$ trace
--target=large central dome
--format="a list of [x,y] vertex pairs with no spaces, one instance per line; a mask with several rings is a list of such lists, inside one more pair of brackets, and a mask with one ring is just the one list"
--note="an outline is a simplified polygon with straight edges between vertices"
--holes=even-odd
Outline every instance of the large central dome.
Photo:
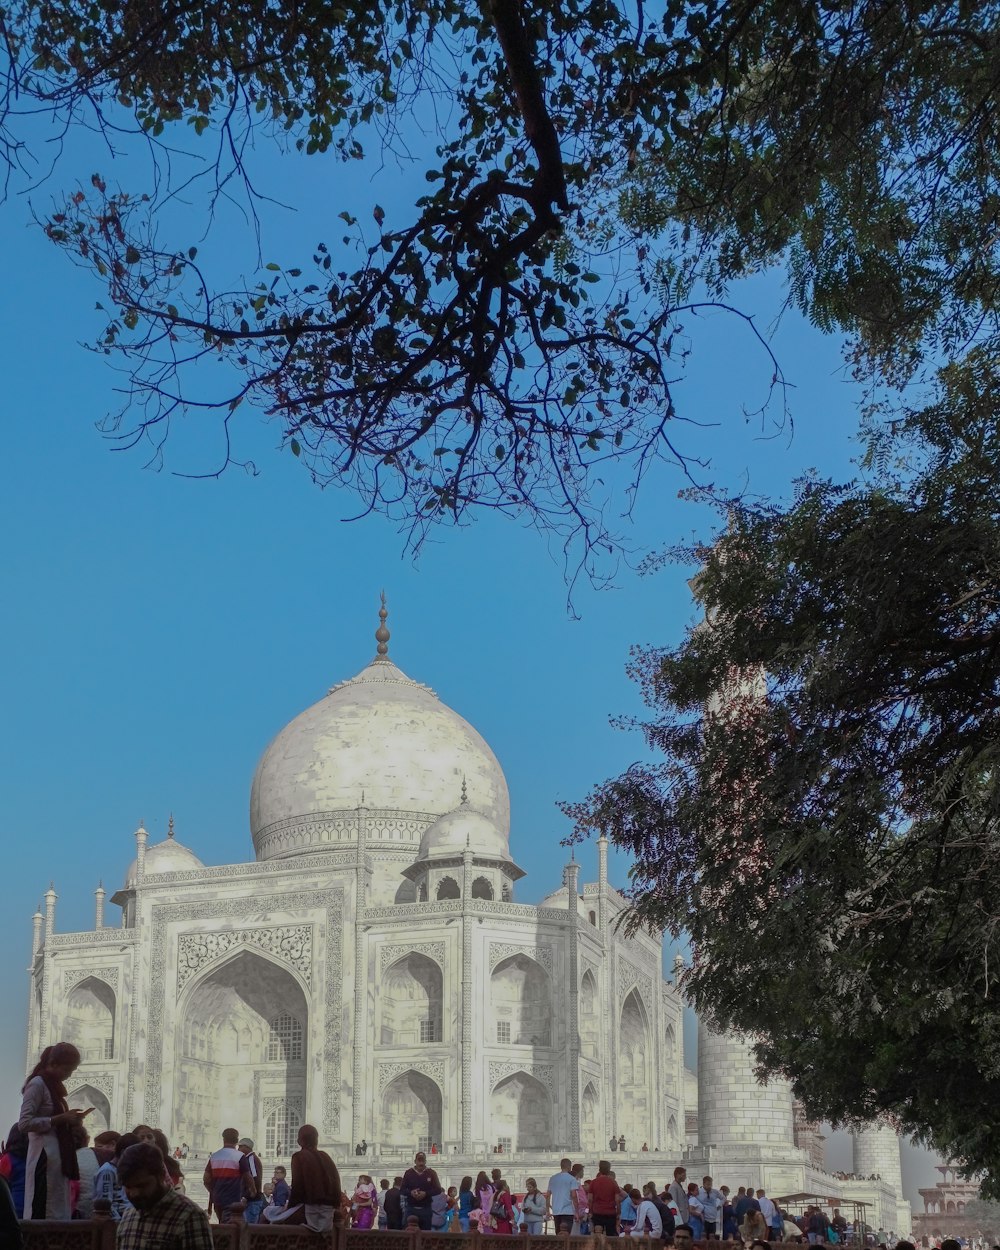
[[335,814],[355,813],[358,808],[414,814],[430,822],[455,808],[464,782],[469,803],[490,819],[506,842],[509,832],[509,798],[505,779],[497,759],[481,735],[429,688],[410,679],[385,654],[388,633],[382,626],[377,657],[357,676],[332,688],[327,695],[288,724],[268,746],[257,768],[251,791],[251,831],[258,859],[268,859],[329,847],[336,836],[331,830],[344,825]]

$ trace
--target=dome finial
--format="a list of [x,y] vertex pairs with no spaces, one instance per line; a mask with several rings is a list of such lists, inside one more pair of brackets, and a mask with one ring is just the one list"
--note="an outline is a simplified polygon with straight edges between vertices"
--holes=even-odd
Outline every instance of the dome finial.
[[466,776],[463,774],[461,793],[461,805],[467,805],[468,801],[468,796]]
[[171,839],[175,837],[174,818],[172,812],[169,816],[167,837]]
[[386,604],[386,597],[384,589],[381,593],[381,605],[379,613],[380,624],[375,633],[377,644],[377,656],[383,657],[388,655],[388,643],[390,636],[390,632],[385,623],[388,615]]

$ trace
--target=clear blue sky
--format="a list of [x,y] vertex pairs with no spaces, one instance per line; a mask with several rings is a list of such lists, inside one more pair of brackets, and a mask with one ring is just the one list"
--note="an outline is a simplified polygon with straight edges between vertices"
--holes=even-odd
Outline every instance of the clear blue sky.
[[[392,656],[411,676],[429,684],[484,734],[506,770],[512,796],[512,855],[529,872],[517,897],[533,902],[558,885],[568,824],[554,805],[622,769],[641,752],[641,742],[609,726],[609,716],[639,709],[624,667],[632,643],[677,641],[694,618],[683,569],[642,578],[623,566],[611,590],[576,589],[577,620],[568,613],[558,547],[514,522],[486,516],[470,528],[443,527],[414,562],[393,526],[377,517],[345,525],[357,502],[316,488],[262,420],[246,409],[237,428],[239,447],[259,464],[257,478],[233,470],[215,482],[143,470],[141,453],[113,454],[94,425],[115,404],[118,379],[106,359],[80,347],[100,329],[99,288],[31,227],[24,197],[0,207],[6,244],[0,479],[5,610],[0,618],[0,769],[3,864],[0,892],[7,937],[0,1025],[0,1089],[10,1117],[23,1073],[31,915],[52,878],[59,894],[57,929],[89,928],[98,879],[113,893],[134,853],[133,831],[141,817],[156,842],[174,813],[178,837],[210,864],[251,858],[247,813],[250,778],[263,747],[292,716],[368,662],[380,589],[389,593]],[[767,362],[738,323],[719,315],[694,326],[694,364],[676,396],[681,410],[710,428],[688,434],[691,449],[714,459],[708,481],[781,495],[805,468],[846,475],[857,421],[837,346],[787,314],[773,343],[790,381],[795,434],[765,441],[740,412],[758,406],[770,376]],[[296,211],[268,210],[264,258],[291,265],[307,257],[341,203],[395,202],[409,179],[389,168],[368,182],[341,167],[262,157],[262,171]],[[676,497],[685,481],[666,467],[648,478],[628,538],[640,552],[707,530],[709,513]],[[93,152],[70,158],[33,198],[42,211],[56,189],[113,164]],[[214,261],[236,273],[254,260],[238,252],[238,220],[232,215],[208,242]],[[215,436],[193,417],[178,429],[176,467],[203,467],[198,449]],[[767,280],[736,294],[765,327],[780,301],[780,287]],[[201,232],[188,226],[168,241],[186,246]],[[593,848],[583,848],[585,876],[595,872]],[[622,884],[628,864],[617,859],[611,876]]]

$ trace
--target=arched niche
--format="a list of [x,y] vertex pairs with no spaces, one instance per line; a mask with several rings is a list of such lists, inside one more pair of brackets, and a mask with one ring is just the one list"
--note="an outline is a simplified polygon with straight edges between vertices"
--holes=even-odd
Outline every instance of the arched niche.
[[442,1139],[442,1098],[439,1086],[428,1077],[411,1069],[399,1075],[388,1084],[382,1097],[382,1141],[392,1148],[429,1150],[432,1142],[440,1143]]
[[619,1095],[616,1119],[620,1132],[631,1142],[649,1141],[652,1135],[651,1098],[652,1074],[650,1032],[647,1013],[637,989],[633,989],[624,999],[619,1018],[619,1064],[618,1073]]
[[394,962],[383,975],[379,989],[380,1019],[379,1037],[382,1045],[402,1046],[427,1044],[442,1041],[443,976],[441,968],[435,961],[417,952],[410,952]]
[[678,1138],[677,1120],[675,1114],[670,1114],[667,1121],[667,1149],[672,1149],[676,1151],[681,1145]]
[[480,899],[489,900],[494,899],[494,891],[492,883],[487,877],[479,876],[474,879],[471,886],[470,893],[471,897]]
[[455,899],[459,899],[461,895],[460,888],[457,881],[453,877],[444,876],[438,883],[436,889],[435,896],[437,900]]
[[246,949],[205,971],[182,998],[176,1041],[177,1056],[172,1139],[187,1141],[195,1152],[216,1150],[220,1125],[232,1122],[255,1138],[262,1137],[266,1117],[263,1108],[280,1102],[305,1107],[308,1051],[308,1005],[300,983],[291,971],[253,949]]
[[104,981],[94,977],[88,977],[73,988],[67,999],[63,1037],[78,1047],[83,1062],[98,1062],[113,1059],[115,1051],[116,997],[111,987]]
[[85,1109],[92,1108],[92,1112],[86,1119],[85,1124],[92,1140],[98,1134],[108,1130],[111,1125],[111,1109],[109,1100],[103,1092],[88,1084],[85,1084],[67,1093],[67,1105],[71,1108]]
[[582,1053],[585,1057],[595,1059],[599,1057],[600,1021],[598,1006],[598,989],[596,979],[591,970],[587,969],[581,980],[579,1000],[579,1010],[580,1014],[579,1027]]
[[670,1065],[674,1062],[676,1042],[676,1036],[674,1027],[671,1023],[667,1023],[664,1033],[664,1056],[666,1064]]
[[491,1144],[503,1143],[509,1150],[551,1149],[555,1143],[552,1120],[552,1104],[548,1091],[538,1080],[524,1072],[517,1072],[498,1083],[491,1093],[490,1106]]
[[495,1025],[491,1041],[518,1045],[551,1046],[553,1033],[552,1010],[552,989],[548,976],[538,963],[526,955],[518,954],[498,962],[492,973],[489,998]]
[[582,1145],[585,1150],[599,1151],[601,1146],[601,1139],[599,1120],[600,1101],[597,1089],[593,1082],[588,1082],[583,1090],[581,1106],[581,1127]]

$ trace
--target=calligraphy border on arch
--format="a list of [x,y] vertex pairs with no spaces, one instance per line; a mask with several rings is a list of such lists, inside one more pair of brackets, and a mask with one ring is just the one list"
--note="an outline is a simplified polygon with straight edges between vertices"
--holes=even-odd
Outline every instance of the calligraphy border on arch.
[[505,1061],[491,1060],[489,1064],[488,1078],[490,1091],[494,1090],[497,1084],[508,1077],[519,1073],[523,1073],[539,1081],[554,1095],[555,1091],[554,1069],[552,1065],[530,1062]]
[[117,996],[119,981],[119,969],[115,967],[102,967],[91,969],[68,969],[63,972],[63,992],[66,993],[85,980],[92,978],[106,982]]
[[378,1096],[382,1098],[388,1085],[399,1076],[411,1071],[424,1076],[434,1082],[444,1096],[445,1064],[443,1060],[423,1060],[415,1058],[413,1062],[399,1061],[385,1062],[378,1064]]
[[421,942],[416,939],[411,943],[384,945],[380,946],[379,959],[380,973],[384,973],[389,965],[408,954],[420,954],[439,964],[443,968],[445,959],[446,945],[444,941]]
[[491,942],[489,949],[489,964],[491,972],[499,962],[516,955],[523,955],[539,964],[552,976],[553,972],[553,952],[551,946],[531,946],[518,943],[505,943]]
[[[196,920],[216,920],[222,916],[244,917],[262,912],[261,900],[255,896],[189,903],[165,903],[152,906],[150,986],[144,1111],[148,1117],[159,1110],[163,1056],[167,949],[166,924]],[[272,896],[272,908],[278,901],[290,911],[319,906],[326,907],[326,968],[323,1066],[324,1072],[324,1131],[332,1138],[340,1129],[340,1098],[342,1085],[341,1056],[342,1043],[340,1022],[343,972],[342,968],[344,892],[338,889]],[[134,1082],[128,1081],[128,1103],[125,1120],[131,1123]],[[129,1070],[134,1070],[134,1032],[130,1039]]]

